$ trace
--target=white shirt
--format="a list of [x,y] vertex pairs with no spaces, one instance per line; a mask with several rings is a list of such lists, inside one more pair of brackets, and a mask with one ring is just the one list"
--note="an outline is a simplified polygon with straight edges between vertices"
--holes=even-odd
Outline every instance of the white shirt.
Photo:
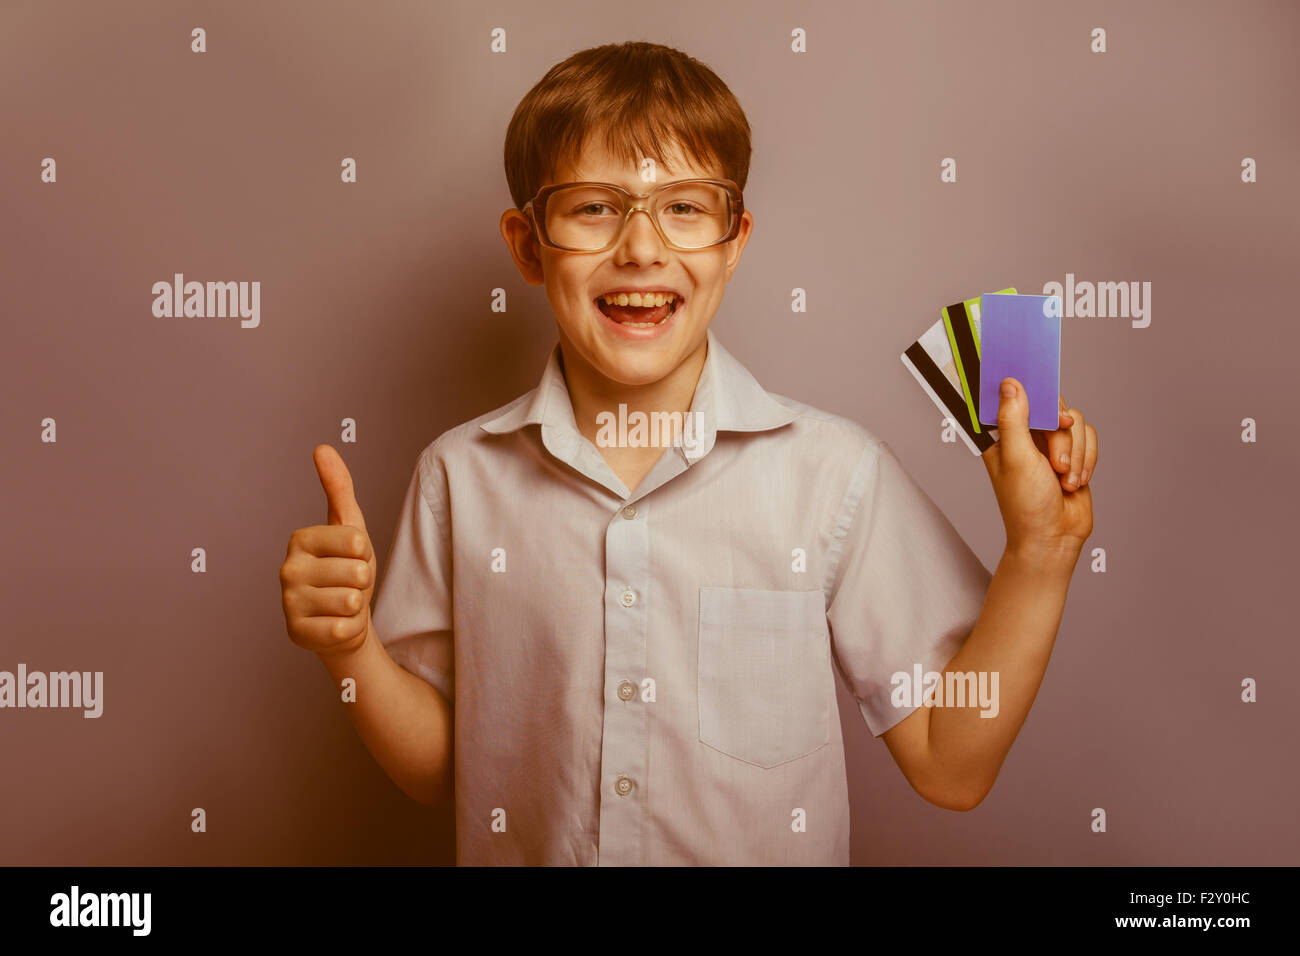
[[709,330],[706,360],[690,407],[702,423],[697,442],[668,448],[632,495],[577,426],[555,346],[538,387],[505,406],[443,433],[419,454],[372,617],[377,634],[397,663],[441,690],[454,704],[454,767],[458,864],[728,864],[848,865],[849,804],[833,664],[845,679],[872,734],[879,736],[916,709],[891,704],[893,673],[941,671],[970,636],[992,577],[886,444],[847,419],[765,391]]

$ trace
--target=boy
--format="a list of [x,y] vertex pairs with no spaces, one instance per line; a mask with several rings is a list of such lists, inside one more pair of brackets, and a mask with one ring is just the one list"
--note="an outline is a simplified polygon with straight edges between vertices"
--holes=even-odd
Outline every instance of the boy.
[[[838,666],[868,723],[920,795],[943,808],[970,810],[989,790],[1033,699],[1050,655],[1074,564],[1092,527],[1089,481],[1097,459],[1096,431],[1062,401],[1061,429],[1030,436],[1024,391],[1010,378],[999,411],[1000,442],[983,455],[1007,531],[1006,551],[992,577],[885,445],[856,423],[764,391],[708,329],[754,226],[742,198],[749,160],[749,126],[735,97],[707,66],[665,46],[633,42],[584,50],[553,68],[519,104],[506,137],[506,171],[516,206],[501,216],[501,232],[525,280],[545,287],[560,333],[538,389],[440,436],[418,456],[373,618],[369,609],[377,562],[345,465],[330,445],[317,446],[314,459],[329,503],[328,524],[295,531],[280,575],[290,637],[318,654],[336,681],[357,680],[351,719],[378,762],[410,797],[431,804],[456,796],[458,864],[848,864],[848,797],[833,670]],[[895,692],[890,675],[915,671],[1000,674],[994,720],[972,706],[923,706]]]

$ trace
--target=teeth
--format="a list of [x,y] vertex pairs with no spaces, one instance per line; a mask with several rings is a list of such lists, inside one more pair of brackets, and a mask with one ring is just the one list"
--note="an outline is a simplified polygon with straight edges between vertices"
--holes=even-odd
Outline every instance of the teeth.
[[648,293],[632,292],[607,294],[602,297],[604,302],[609,305],[644,307],[656,307],[676,301],[676,293]]
[[641,328],[649,328],[665,323],[670,316],[665,316],[665,318],[656,323],[638,323],[626,322],[620,323],[626,327]]
[[669,320],[676,311],[677,297],[675,293],[612,293],[598,297],[607,305],[630,306],[648,308],[671,304],[675,305],[665,317],[657,322],[620,322],[623,326],[631,328],[651,328],[663,324]]

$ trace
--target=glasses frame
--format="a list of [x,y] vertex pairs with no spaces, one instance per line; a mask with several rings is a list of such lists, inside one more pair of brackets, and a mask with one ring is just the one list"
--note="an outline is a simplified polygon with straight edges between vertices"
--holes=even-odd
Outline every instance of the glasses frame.
[[[579,253],[600,253],[613,248],[622,238],[632,214],[639,210],[646,213],[664,246],[676,251],[687,252],[699,251],[737,238],[744,209],[742,193],[736,183],[728,179],[695,178],[662,183],[645,193],[635,193],[617,184],[587,181],[553,184],[543,187],[522,209],[532,221],[535,235],[543,245],[556,250]],[[545,228],[547,199],[557,191],[575,186],[597,186],[611,189],[625,197],[625,210],[617,230],[610,242],[599,249],[577,249],[561,245],[550,240]],[[689,247],[679,246],[670,241],[664,232],[654,212],[654,198],[664,189],[691,183],[708,183],[723,187],[728,195],[731,216],[730,227],[722,238],[703,246]]]

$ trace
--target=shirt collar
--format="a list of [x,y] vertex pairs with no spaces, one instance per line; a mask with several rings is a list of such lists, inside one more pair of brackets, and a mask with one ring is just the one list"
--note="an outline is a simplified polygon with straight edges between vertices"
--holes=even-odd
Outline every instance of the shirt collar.
[[[720,344],[711,328],[706,331],[707,347],[704,365],[696,387],[690,411],[700,413],[701,433],[693,448],[681,447],[683,457],[691,464],[703,457],[713,446],[718,431],[756,432],[777,428],[795,419],[800,412],[779,402],[763,389],[749,371]],[[530,424],[541,424],[544,435],[566,447],[570,455],[582,438],[577,428],[570,397],[560,366],[560,346],[558,342],[551,352],[539,385],[506,407],[502,413],[480,424],[481,430],[494,434],[509,433]]]

